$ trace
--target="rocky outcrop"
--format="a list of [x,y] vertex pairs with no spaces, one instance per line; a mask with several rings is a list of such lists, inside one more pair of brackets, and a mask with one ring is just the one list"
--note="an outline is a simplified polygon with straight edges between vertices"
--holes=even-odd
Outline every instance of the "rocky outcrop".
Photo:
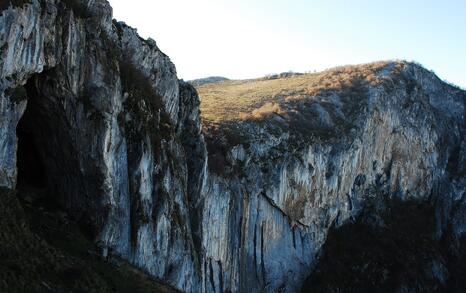
[[[129,260],[157,277],[187,291],[196,291],[199,286],[199,271],[193,244],[189,214],[189,200],[196,196],[188,194],[188,187],[200,185],[190,175],[202,178],[205,150],[199,124],[198,98],[194,90],[177,79],[175,67],[152,40],[141,40],[134,29],[112,21],[111,9],[106,1],[34,1],[3,10],[0,19],[0,34],[1,60],[0,75],[1,111],[1,150],[0,185],[13,189],[17,182],[29,178],[17,178],[16,159],[17,140],[16,131],[19,119],[25,113],[18,129],[32,137],[34,144],[25,147],[37,150],[43,169],[47,188],[70,213],[87,227],[97,242],[111,252]],[[15,92],[24,93],[21,97],[16,97]],[[30,165],[17,167],[27,169]]]
[[[375,66],[373,80],[354,78],[350,83],[351,94],[339,89],[291,100],[277,112],[260,121],[252,119],[205,130],[207,145],[201,132],[198,96],[193,87],[177,79],[175,67],[152,40],[142,40],[134,29],[112,20],[111,8],[106,1],[33,0],[16,3],[0,13],[0,186],[12,189],[23,184],[40,184],[87,229],[104,253],[118,255],[157,277],[187,292],[292,291],[299,289],[310,271],[331,227],[341,225],[359,214],[368,197],[386,196],[436,203],[437,238],[442,238],[447,232],[454,240],[465,236],[465,177],[465,92],[442,82],[433,74],[417,65],[404,62],[385,63]],[[33,157],[17,159],[17,149],[23,149]]]
[[[286,291],[298,290],[311,269],[331,227],[337,227],[356,218],[369,199],[375,197],[382,203],[385,197],[431,203],[437,207],[438,239],[452,219],[451,206],[463,206],[465,191],[464,171],[457,170],[464,154],[460,149],[464,143],[465,93],[440,81],[435,75],[417,65],[403,62],[390,62],[333,71],[329,76],[344,76],[349,85],[327,90],[311,98],[299,92],[290,97],[276,99],[280,110],[237,123],[234,127],[226,123],[218,129],[207,131],[209,146],[209,160],[223,161],[220,168],[212,162],[203,193],[207,202],[205,210],[208,215],[204,223],[205,247],[212,266],[206,287],[210,290],[220,287],[243,291],[252,286],[255,290],[274,291],[278,289]],[[212,239],[223,239],[223,243],[208,241]],[[453,238],[461,239],[461,232]]]

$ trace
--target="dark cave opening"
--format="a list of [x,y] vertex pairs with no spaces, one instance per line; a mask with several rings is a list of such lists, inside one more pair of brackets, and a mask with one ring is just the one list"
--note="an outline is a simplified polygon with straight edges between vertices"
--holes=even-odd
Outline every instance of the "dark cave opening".
[[26,93],[27,101],[26,109],[16,127],[17,143],[16,165],[17,169],[17,180],[16,188],[18,197],[27,206],[39,207],[49,211],[58,211],[66,213],[70,219],[77,222],[83,233],[90,239],[95,238],[94,227],[96,219],[91,217],[93,207],[97,206],[87,192],[97,190],[98,181],[94,179],[94,173],[90,172],[85,175],[79,167],[79,156],[82,154],[76,151],[70,133],[72,129],[64,111],[63,98],[69,91],[62,92],[56,87],[60,82],[57,78],[55,71],[48,70],[33,76],[23,86]]
[[40,151],[34,127],[39,127],[38,120],[40,118],[33,99],[35,98],[32,90],[32,86],[29,83],[25,86],[28,94],[28,103],[25,111],[17,126],[16,132],[18,140],[17,157],[17,167],[18,171],[17,176],[17,188],[20,189],[26,188],[45,189],[47,186],[47,174],[42,155]]

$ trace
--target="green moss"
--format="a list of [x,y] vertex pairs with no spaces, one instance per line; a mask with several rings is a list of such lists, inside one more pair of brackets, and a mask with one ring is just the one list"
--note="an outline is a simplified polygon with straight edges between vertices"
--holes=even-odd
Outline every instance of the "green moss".
[[138,69],[131,63],[121,59],[120,64],[120,73],[122,84],[124,90],[129,93],[132,98],[137,98],[142,101],[146,104],[147,109],[140,109],[140,111],[151,110],[157,110],[161,109],[162,104],[162,100],[160,96],[156,94],[154,90],[151,85],[151,81]]
[[10,97],[11,101],[12,101],[15,103],[19,103],[22,101],[27,100],[27,92],[24,86],[19,86],[17,87],[6,91],[6,95]]
[[462,166],[460,158],[461,150],[460,146],[457,146],[451,151],[446,168],[447,172],[448,171],[452,177],[463,178],[466,176],[466,167]]
[[102,49],[106,52],[107,52],[107,59],[109,62],[113,62],[121,60],[122,53],[120,47],[115,44],[114,42],[107,33],[106,31],[102,30],[100,33],[100,37],[104,46]]
[[130,113],[133,117],[126,126],[127,134],[135,138],[135,141],[141,141],[148,135],[155,152],[158,155],[161,151],[161,144],[162,139],[168,139],[174,134],[174,129],[167,114],[162,107],[162,97],[155,92],[151,85],[152,82],[138,69],[128,61],[120,60],[120,73],[123,91],[129,95],[124,104],[126,114]]
[[92,91],[88,88],[86,87],[80,94],[79,98],[83,105],[85,110],[88,112],[95,108],[94,107],[91,101]]

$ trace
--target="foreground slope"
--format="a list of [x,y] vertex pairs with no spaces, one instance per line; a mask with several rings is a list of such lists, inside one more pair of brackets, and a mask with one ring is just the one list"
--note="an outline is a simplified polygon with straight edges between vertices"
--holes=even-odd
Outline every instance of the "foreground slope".
[[112,259],[111,263],[99,256],[98,251],[88,239],[64,212],[41,200],[30,201],[39,194],[35,190],[22,191],[18,193],[0,189],[0,211],[2,215],[0,219],[0,254],[2,258],[0,265],[0,292],[150,292],[173,293],[178,291],[173,288],[156,282],[148,275],[131,267],[128,263],[116,258]]
[[[141,39],[135,30],[112,19],[111,6],[104,0],[24,0],[0,8],[0,186],[20,191],[31,186],[40,190],[76,223],[108,259],[121,258],[154,276],[186,292],[297,291],[312,271],[330,230],[357,218],[372,197],[377,202],[394,198],[425,203],[434,207],[434,240],[445,239],[453,252],[462,252],[461,240],[465,233],[465,92],[443,82],[432,73],[415,64],[403,62],[388,62],[336,69],[317,74],[248,81],[225,81],[200,87],[203,133],[199,113],[199,99],[193,87],[177,79],[175,67],[154,41]],[[451,281],[453,274],[435,275],[440,286]]]

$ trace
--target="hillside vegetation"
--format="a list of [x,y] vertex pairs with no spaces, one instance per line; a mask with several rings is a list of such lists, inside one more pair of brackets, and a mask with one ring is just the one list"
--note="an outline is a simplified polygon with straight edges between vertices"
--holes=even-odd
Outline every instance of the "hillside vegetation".
[[115,256],[106,260],[98,255],[93,243],[71,218],[64,212],[57,208],[56,204],[40,191],[33,189],[22,190],[17,192],[0,188],[0,258],[0,292],[142,292],[161,292],[166,293],[179,291],[154,281],[151,277]]
[[390,62],[386,61],[361,65],[337,67],[320,72],[273,79],[234,80],[205,84],[197,87],[201,100],[201,111],[204,122],[208,124],[218,124],[226,121],[241,120],[261,120],[275,114],[283,116],[292,112],[297,103],[304,102],[319,101],[334,94],[338,94],[356,98],[362,88],[367,85],[376,86],[386,83],[394,82],[390,76],[394,73],[399,73],[407,62]]
[[245,143],[272,135],[280,136],[286,133],[295,138],[294,141],[303,140],[317,142],[326,142],[344,137],[355,128],[361,113],[365,111],[368,100],[369,92],[377,89],[388,91],[402,84],[404,88],[409,90],[416,85],[410,78],[406,78],[403,72],[410,66],[418,65],[403,61],[385,61],[352,66],[342,66],[316,73],[297,74],[270,79],[266,78],[247,80],[233,80],[201,85],[197,87],[201,101],[201,116],[204,130],[208,142],[211,146],[220,144],[235,145],[240,141]]
[[219,76],[212,76],[210,77],[209,77],[198,79],[187,81],[191,84],[196,87],[197,87],[208,84],[221,82],[224,81],[228,81],[229,79]]

